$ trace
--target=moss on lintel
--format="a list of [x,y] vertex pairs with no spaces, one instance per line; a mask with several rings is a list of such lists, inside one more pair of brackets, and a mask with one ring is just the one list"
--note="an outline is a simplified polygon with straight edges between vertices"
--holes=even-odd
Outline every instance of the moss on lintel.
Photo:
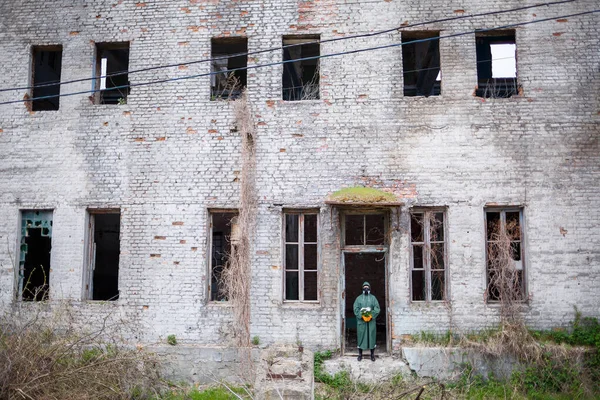
[[328,201],[332,202],[366,204],[391,203],[396,203],[398,200],[394,194],[382,191],[377,189],[365,187],[351,187],[339,190],[330,195]]

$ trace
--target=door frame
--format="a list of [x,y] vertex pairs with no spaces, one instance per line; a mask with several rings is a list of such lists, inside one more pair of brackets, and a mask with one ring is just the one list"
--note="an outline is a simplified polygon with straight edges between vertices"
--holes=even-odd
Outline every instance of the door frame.
[[[348,294],[345,287],[346,275],[345,254],[368,253],[373,253],[382,254],[385,258],[384,264],[385,284],[385,293],[386,303],[382,308],[386,321],[386,352],[391,353],[391,315],[389,305],[389,285],[390,281],[389,277],[390,243],[391,213],[389,208],[356,208],[352,209],[343,209],[339,211],[340,221],[340,283],[340,294],[339,298],[340,304],[340,349],[342,355],[346,354],[346,346],[345,335],[346,323],[345,319],[346,309],[346,297]],[[383,245],[359,245],[345,246],[345,216],[349,214],[384,214],[384,225],[385,237]]]

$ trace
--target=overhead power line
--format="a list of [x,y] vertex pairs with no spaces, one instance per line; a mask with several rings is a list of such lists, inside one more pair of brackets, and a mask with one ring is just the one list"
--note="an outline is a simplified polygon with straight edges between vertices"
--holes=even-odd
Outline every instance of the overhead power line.
[[[592,14],[600,12],[600,9],[552,17],[531,21],[511,24],[484,29],[480,29],[441,36],[421,39],[409,41],[359,49],[308,57],[254,65],[238,68],[191,75],[130,84],[112,87],[111,90],[115,90],[173,82],[243,70],[257,69],[302,61],[336,57],[344,55],[361,53],[371,51],[387,49],[412,44],[452,38],[478,33],[511,28],[562,19]],[[95,89],[91,90],[81,91],[63,94],[43,96],[33,98],[3,102],[0,105],[4,105],[53,98],[95,93],[101,91],[100,89]]]
[[[309,41],[301,43],[296,43],[273,48],[266,49],[249,52],[245,52],[191,61],[182,63],[161,65],[126,71],[120,71],[100,76],[83,78],[60,82],[45,83],[36,85],[0,89],[0,92],[10,91],[25,90],[36,88],[70,84],[111,77],[138,73],[161,69],[178,67],[244,56],[256,55],[314,43],[316,41]],[[320,40],[316,43],[326,43],[352,39],[371,37],[393,32],[404,29],[458,20],[464,19],[477,18],[487,16],[496,15],[542,7],[547,7],[561,4],[574,2],[579,0],[559,0],[561,1],[539,3],[532,5],[503,10],[457,16],[403,25],[388,29],[369,33],[352,35],[336,38]]]

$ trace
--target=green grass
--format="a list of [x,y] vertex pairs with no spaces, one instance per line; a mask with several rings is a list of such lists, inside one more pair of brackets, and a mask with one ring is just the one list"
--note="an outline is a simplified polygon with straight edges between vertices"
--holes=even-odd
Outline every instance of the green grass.
[[[231,400],[238,399],[238,397],[234,396],[227,388],[221,386],[217,387],[213,387],[200,390],[196,389],[184,390],[175,390],[171,392],[164,393],[159,397],[155,397],[154,400]],[[244,388],[236,387],[231,387],[232,390],[238,395],[243,398],[250,398]]]
[[333,193],[329,198],[331,201],[335,201],[353,203],[375,203],[394,202],[398,200],[395,195],[381,190],[365,187],[351,187],[342,189]]

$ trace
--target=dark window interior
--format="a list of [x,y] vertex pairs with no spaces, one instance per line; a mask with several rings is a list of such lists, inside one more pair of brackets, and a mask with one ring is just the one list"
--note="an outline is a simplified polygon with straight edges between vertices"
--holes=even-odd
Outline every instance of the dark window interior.
[[94,245],[95,255],[93,275],[93,287],[92,300],[116,300],[119,296],[118,281],[120,246],[120,214],[116,213],[105,214],[94,214]]
[[56,96],[32,101],[32,111],[59,110],[59,101],[62,57],[62,46],[53,46],[51,47],[33,47],[33,86],[32,97],[35,98],[50,96]]
[[476,38],[477,73],[478,75],[478,87],[476,91],[476,96],[487,98],[507,98],[519,93],[519,89],[517,77],[493,77],[492,45],[509,44],[516,44],[514,31],[504,31],[502,32],[494,32],[478,34]]
[[431,38],[439,38],[439,32],[402,32],[402,46],[404,89],[404,96],[427,96],[440,95],[441,91],[441,82],[437,80],[440,73],[440,63],[439,40],[418,41]]
[[349,246],[353,246],[357,245],[361,246],[366,245],[383,245],[385,242],[385,214],[347,214],[345,217],[345,245]]
[[50,268],[51,237],[42,235],[42,228],[28,229],[28,235],[25,239],[25,243],[27,247],[27,254],[24,265],[24,271],[23,300],[34,301],[47,300],[48,296]]
[[227,298],[222,285],[222,273],[231,253],[232,247],[231,237],[233,224],[237,213],[230,212],[212,213],[212,220],[211,271],[210,301],[226,301]]
[[96,94],[97,104],[120,104],[126,102],[127,96],[131,88],[126,87],[129,83],[128,77],[129,59],[129,42],[121,43],[98,43],[96,46],[96,76],[99,77],[96,82],[96,90],[100,91]]
[[26,301],[40,301],[48,299],[50,276],[50,262],[52,227],[52,211],[32,210],[27,211],[22,211],[21,218],[21,233],[19,267],[19,287],[21,298]]
[[[248,59],[247,54],[248,49],[247,38],[237,37],[239,38],[213,38],[211,44],[211,58],[220,58],[212,61],[211,67],[213,74],[211,77],[211,100],[220,99],[234,99],[240,97],[242,90],[247,86],[247,63]],[[225,58],[225,57],[240,54],[239,56]],[[229,72],[219,72],[221,71],[231,71]]]
[[[319,85],[320,85],[319,58],[286,63],[283,64],[283,78],[282,83],[283,89],[282,96],[283,100],[289,101],[306,100],[315,100],[320,98]],[[288,37],[283,39],[283,60],[286,61],[320,56],[320,45],[318,36],[304,36],[300,37]]]

